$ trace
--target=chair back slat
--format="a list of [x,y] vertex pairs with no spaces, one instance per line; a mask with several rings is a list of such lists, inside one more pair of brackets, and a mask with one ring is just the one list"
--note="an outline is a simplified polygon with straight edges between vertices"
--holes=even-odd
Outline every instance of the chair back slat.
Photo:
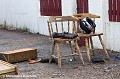
[[50,23],[51,33],[53,33],[53,30],[52,23]]
[[68,32],[70,32],[70,22],[68,20]]
[[64,32],[64,28],[63,21],[61,22],[62,30],[62,34]]
[[58,26],[57,22],[55,22],[56,30],[57,34],[58,32]]
[[76,32],[76,27],[77,27],[75,23],[77,23],[78,19],[74,18],[76,17],[70,16],[53,16],[49,18],[48,23],[48,29],[51,37],[52,37],[53,32],[61,33],[66,32],[72,33],[76,33],[75,30]]
[[50,36],[51,38],[52,36],[51,28],[50,24],[52,24],[48,21],[47,20],[48,25],[48,29]]
[[75,21],[73,21],[73,32],[76,33],[77,33],[77,29],[76,25],[77,25]]

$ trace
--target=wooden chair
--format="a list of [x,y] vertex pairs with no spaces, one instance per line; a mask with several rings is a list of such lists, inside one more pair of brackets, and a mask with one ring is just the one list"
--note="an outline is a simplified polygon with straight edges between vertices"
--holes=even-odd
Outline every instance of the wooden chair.
[[[91,43],[91,48],[93,51],[92,50],[94,56],[94,51],[95,49],[93,45],[93,42],[92,37],[96,36],[97,37],[98,37],[103,49],[105,54],[106,54],[108,60],[109,58],[109,56],[104,43],[101,36],[104,34],[102,33],[96,33],[92,34],[94,33],[88,34],[79,33],[78,37],[79,36],[80,37],[84,37],[86,50],[88,59],[89,59],[89,62],[91,62],[90,51],[90,46],[89,46]],[[93,18],[95,22],[95,18],[99,18],[101,17],[93,14],[87,13],[82,13],[80,14],[76,14],[72,15],[74,16],[80,20],[81,19],[85,18],[86,17]],[[89,40],[90,40],[90,41],[89,42]],[[89,43],[90,43],[90,44],[89,45]]]
[[[69,39],[65,38],[53,38],[53,35],[51,35],[55,32],[60,33],[66,32],[64,31],[74,34],[78,33],[77,32],[77,28],[76,30],[77,24],[75,23],[79,20],[78,19],[72,16],[51,16],[53,17],[49,17],[48,24],[48,29],[50,36],[50,40],[53,40],[53,43],[52,50],[49,62],[50,63],[53,57],[56,57],[58,59],[58,65],[61,69],[61,61],[63,56],[61,56],[60,47],[60,43],[63,42],[67,42],[67,40],[71,48],[72,54],[73,55],[78,54],[80,58],[80,59],[82,62],[83,65],[84,63],[79,47],[77,43],[77,40],[78,38]],[[72,40],[75,46],[76,51],[74,54],[72,47],[72,46],[71,42],[72,44]],[[54,55],[54,50],[56,47],[57,55],[57,56]]]

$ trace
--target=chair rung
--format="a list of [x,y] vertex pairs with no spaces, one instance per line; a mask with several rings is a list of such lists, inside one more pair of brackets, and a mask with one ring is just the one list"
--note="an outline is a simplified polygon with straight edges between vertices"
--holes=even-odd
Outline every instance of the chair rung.
[[[77,53],[73,53],[75,54],[64,55],[61,57],[73,56],[74,55],[79,55]],[[54,55],[52,55],[52,57],[57,59],[58,57]],[[64,58],[62,58],[62,59],[63,59]]]
[[64,57],[76,55],[79,55],[76,53],[72,54],[62,56]]
[[[54,55],[52,55],[52,58],[57,59],[58,59],[58,57]],[[61,59],[64,60],[64,58]]]
[[87,51],[81,51],[81,53],[85,53]]
[[52,57],[57,59],[58,57],[54,55],[52,55]]
[[101,48],[95,48],[93,49],[89,49],[92,50],[104,50]]

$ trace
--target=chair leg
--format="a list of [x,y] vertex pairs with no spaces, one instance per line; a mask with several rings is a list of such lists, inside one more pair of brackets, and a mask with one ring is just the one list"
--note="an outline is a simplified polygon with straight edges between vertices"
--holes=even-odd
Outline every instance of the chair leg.
[[98,36],[102,46],[104,51],[107,56],[107,59],[109,59],[109,56],[105,46],[103,41],[101,37],[101,35]]
[[55,40],[52,47],[52,51],[50,56],[49,63],[51,63],[52,59],[52,55],[54,54],[55,44]]
[[94,52],[94,48],[93,44],[92,37],[90,37],[90,41],[92,50],[93,56],[95,55]]
[[89,40],[86,36],[85,39],[85,43],[87,51],[87,55],[89,62],[91,62],[90,53],[89,46],[88,42]]
[[79,55],[81,61],[83,65],[85,65],[83,59],[80,49],[77,43],[77,41],[75,41],[75,47]]
[[[69,41],[69,44],[71,49],[71,53],[74,54],[72,46],[71,41]],[[75,58],[73,54],[73,58],[75,61]]]
[[60,47],[60,43],[57,42],[56,44],[57,54],[58,61],[58,65],[61,69],[61,60]]

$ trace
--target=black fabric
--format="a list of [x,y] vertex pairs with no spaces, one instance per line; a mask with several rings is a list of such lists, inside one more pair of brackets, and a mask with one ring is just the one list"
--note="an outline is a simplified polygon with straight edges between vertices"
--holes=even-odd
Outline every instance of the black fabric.
[[88,17],[85,18],[80,20],[80,27],[83,31],[85,34],[90,34],[91,32],[95,33],[95,29],[96,25],[92,19]]
[[116,57],[115,55],[115,59],[120,60],[120,55],[119,53]]
[[63,33],[59,33],[55,32],[52,34],[53,38],[60,38],[64,37],[64,34]]
[[71,39],[78,37],[78,35],[77,34],[73,34],[68,32],[64,32],[64,38]]
[[69,32],[59,33],[54,32],[52,35],[53,35],[53,38],[63,38],[72,39],[77,37],[79,35],[70,33]]
[[94,63],[101,63],[106,62],[102,59],[104,58],[93,58],[90,60]]
[[[49,63],[49,58],[43,58],[43,56],[40,60],[41,63]],[[52,59],[51,63],[56,63],[56,60],[54,59]]]

